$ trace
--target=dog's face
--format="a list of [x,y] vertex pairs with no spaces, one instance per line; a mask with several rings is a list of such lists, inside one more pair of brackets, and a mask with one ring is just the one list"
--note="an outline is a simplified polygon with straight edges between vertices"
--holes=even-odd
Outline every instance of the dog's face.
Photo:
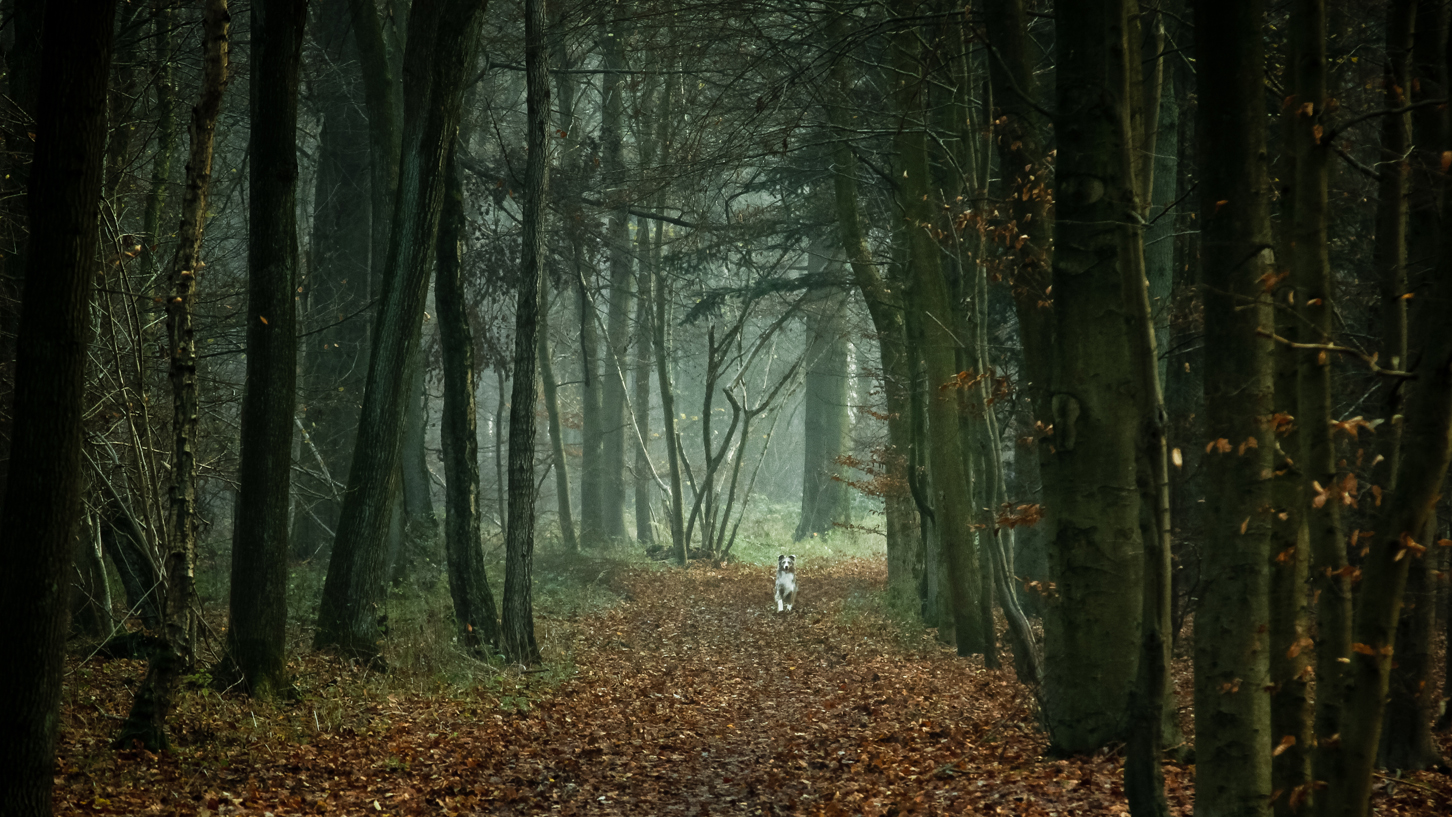
[[777,573],[794,573],[795,563],[795,555],[779,555]]

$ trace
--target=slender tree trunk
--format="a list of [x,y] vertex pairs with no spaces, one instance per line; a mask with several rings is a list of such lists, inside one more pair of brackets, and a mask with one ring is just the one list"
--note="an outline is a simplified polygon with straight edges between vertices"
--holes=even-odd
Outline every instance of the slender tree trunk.
[[162,625],[165,643],[152,652],[145,678],[135,694],[132,707],[115,743],[128,747],[135,741],[155,752],[168,747],[165,724],[178,680],[194,660],[196,630],[194,574],[198,527],[196,487],[199,406],[196,375],[197,355],[192,320],[197,291],[197,276],[202,264],[200,251],[207,207],[216,123],[227,81],[230,17],[225,0],[210,0],[203,15],[203,72],[199,102],[193,109],[189,130],[190,144],[178,244],[171,266],[171,292],[167,301],[167,324],[173,406],[174,455],[167,536],[161,567],[167,592],[162,607]]
[[384,551],[401,448],[407,362],[417,341],[445,186],[443,162],[457,131],[465,78],[472,69],[478,38],[475,24],[483,4],[463,0],[417,3],[411,8],[404,76],[410,88],[398,192],[394,206],[383,299],[380,307],[348,489],[319,609],[316,647],[380,662],[377,621],[383,604]]
[[1130,248],[1138,240],[1129,133],[1130,60],[1140,54],[1129,45],[1125,3],[1119,0],[1057,6],[1060,58],[1056,131],[1059,135],[1054,259],[1055,371],[1053,394],[1052,476],[1045,495],[1056,530],[1049,561],[1059,594],[1045,616],[1046,665],[1044,698],[1053,745],[1064,752],[1088,752],[1122,736],[1139,663],[1144,561],[1136,457],[1141,411],[1135,396],[1144,388],[1133,367],[1135,344],[1145,342],[1130,330],[1123,281],[1143,270]]
[[0,574],[0,608],[8,623],[7,640],[16,663],[0,679],[5,702],[0,717],[0,812],[19,817],[50,814],[68,608],[65,593],[81,508],[83,400],[87,334],[90,328],[90,290],[94,269],[106,128],[105,101],[117,4],[52,0],[46,10],[46,31],[41,58],[43,77],[28,195],[30,244],[16,350],[14,440],[9,467],[26,478],[8,481],[0,514],[5,569]]
[[624,151],[624,94],[625,88],[623,38],[625,33],[620,21],[627,12],[627,3],[616,2],[610,20],[603,25],[602,51],[605,70],[601,122],[601,168],[610,208],[604,238],[609,268],[609,287],[606,347],[602,361],[601,425],[602,447],[602,533],[613,540],[626,536],[624,520],[626,436],[627,432],[626,387],[623,377],[629,345],[629,322],[632,278],[627,191],[628,175]]
[[[1441,254],[1437,269],[1419,293],[1426,299],[1414,309],[1412,332],[1416,359],[1403,428],[1404,451],[1396,478],[1397,489],[1385,500],[1375,525],[1375,533],[1363,559],[1360,602],[1356,611],[1349,666],[1344,677],[1345,691],[1340,750],[1327,778],[1328,788],[1318,799],[1327,805],[1326,813],[1345,817],[1363,817],[1367,812],[1393,656],[1393,643],[1410,561],[1424,558],[1429,542],[1420,541],[1452,459],[1452,333],[1446,332],[1445,305],[1452,296],[1452,254]],[[1452,213],[1443,212],[1443,243],[1452,231]]]
[[312,466],[300,468],[295,492],[291,548],[294,558],[308,558],[330,543],[338,524],[343,485],[335,481],[348,473],[367,364],[369,320],[372,206],[368,148],[368,122],[356,98],[359,84],[353,75],[358,69],[353,20],[346,0],[324,0],[314,12],[319,29],[313,36],[333,64],[315,85],[323,121],[319,142],[311,242],[304,284],[307,336],[300,349],[299,410],[307,448],[317,452],[303,457]]
[[[650,433],[650,392],[652,336],[651,317],[653,309],[652,293],[654,272],[652,262],[651,229],[646,219],[637,219],[637,269],[635,303],[635,355],[633,368],[634,400],[633,420],[635,425],[634,509],[637,542],[648,545],[654,542],[651,507],[651,496],[656,487],[651,476],[653,469],[648,448]],[[648,169],[651,157],[643,145],[641,166]]]
[[1210,448],[1203,462],[1207,472],[1207,539],[1201,562],[1202,588],[1196,615],[1195,678],[1197,814],[1265,815],[1270,811],[1271,750],[1268,657],[1262,643],[1269,625],[1267,550],[1269,545],[1273,433],[1268,421],[1273,412],[1270,340],[1259,335],[1273,328],[1265,277],[1273,264],[1266,165],[1262,38],[1264,10],[1260,0],[1196,1],[1195,30],[1200,106],[1197,128],[1202,165],[1200,213],[1205,300],[1206,360],[1203,377]]
[[503,616],[504,652],[511,660],[523,664],[537,664],[541,658],[534,632],[531,586],[534,524],[534,451],[538,280],[543,268],[543,220],[548,181],[549,67],[544,0],[525,0],[525,38],[527,105],[527,160],[525,176],[522,251],[516,316],[509,454],[509,502],[506,541],[506,570]]
[[[1443,763],[1431,730],[1439,700],[1432,676],[1435,593],[1427,559],[1415,559],[1408,567],[1408,579],[1396,640],[1397,659],[1392,668],[1379,759],[1381,767],[1399,770],[1419,770]],[[1384,116],[1375,259],[1381,281],[1381,357],[1398,369],[1408,355],[1407,320],[1407,185],[1411,164],[1405,160],[1411,146],[1410,116]],[[1410,75],[1416,0],[1398,0],[1388,4],[1387,43],[1388,57],[1384,77],[1387,108],[1406,106]],[[1378,439],[1390,477],[1383,488],[1396,491],[1395,476],[1400,459],[1401,424],[1393,421]],[[1401,414],[1403,384],[1389,378],[1381,384],[1387,418]]]
[[263,0],[251,6],[252,77],[250,99],[248,288],[246,377],[241,414],[238,493],[233,538],[227,650],[222,674],[240,682],[247,693],[268,698],[286,688],[287,560],[291,462],[296,395],[297,345],[295,292],[299,275],[296,215],[297,155],[296,141],[299,76],[307,0]]
[[[670,494],[668,513],[672,539],[672,551],[677,555],[680,565],[686,566],[688,556],[684,520],[684,505],[680,443],[675,421],[674,386],[670,372],[671,349],[671,335],[668,331],[669,297],[667,278],[656,275],[654,286],[655,319],[652,325],[658,386],[662,408],[663,426],[662,433],[665,438],[670,476]],[[657,248],[663,234],[663,225],[657,225]]]
[[540,277],[537,356],[547,414],[548,427],[555,474],[556,495],[561,537],[565,548],[571,552],[579,552],[579,542],[576,532],[570,497],[571,493],[558,404],[558,388],[554,375],[549,333],[549,284],[546,276]]
[[[884,497],[887,540],[889,593],[902,604],[918,597],[924,570],[920,521],[908,488],[913,475],[906,470],[912,448],[910,405],[911,376],[908,361],[900,288],[885,282],[869,250],[859,210],[857,183],[858,163],[846,138],[851,129],[853,80],[850,63],[845,55],[833,66],[830,101],[827,106],[828,120],[839,137],[833,147],[834,180],[833,203],[841,240],[855,283],[863,297],[877,335],[888,425],[888,448],[882,459],[897,489]],[[833,19],[830,30],[834,44],[846,42],[846,21],[840,16]]]
[[485,647],[499,647],[501,632],[484,562],[480,505],[473,346],[460,254],[466,231],[462,179],[451,151],[439,229],[435,289],[435,299],[439,315],[444,374],[443,444],[447,486],[446,497],[445,548],[450,590],[460,640],[473,654],[483,654]]

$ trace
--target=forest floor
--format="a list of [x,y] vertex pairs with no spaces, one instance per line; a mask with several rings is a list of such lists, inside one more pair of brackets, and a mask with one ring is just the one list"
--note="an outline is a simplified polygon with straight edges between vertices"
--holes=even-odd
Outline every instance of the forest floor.
[[[1065,760],[1048,758],[1031,696],[1009,669],[989,670],[884,615],[880,600],[886,572],[880,561],[859,559],[801,566],[801,597],[795,613],[775,613],[771,569],[749,564],[664,571],[638,567],[600,573],[617,601],[557,618],[541,615],[540,628],[553,657],[539,672],[482,667],[472,683],[427,676],[382,676],[305,651],[294,662],[298,700],[272,705],[194,685],[183,692],[171,724],[174,748],[160,755],[108,747],[144,666],[136,661],[74,661],[66,686],[56,797],[58,814],[450,814],[905,814],[1126,815],[1120,752]],[[1452,814],[1452,778],[1421,772],[1402,780],[1378,779],[1378,814]],[[1166,764],[1167,791],[1173,812],[1189,816],[1193,803],[1193,766]]]

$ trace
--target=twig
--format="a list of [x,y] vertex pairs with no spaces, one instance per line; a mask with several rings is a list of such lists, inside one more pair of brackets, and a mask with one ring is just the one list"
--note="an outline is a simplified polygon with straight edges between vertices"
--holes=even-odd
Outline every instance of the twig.
[[1256,329],[1256,335],[1270,339],[1277,343],[1283,344],[1293,349],[1308,350],[1317,350],[1338,353],[1356,357],[1364,361],[1374,374],[1407,379],[1414,379],[1418,376],[1414,373],[1391,369],[1386,369],[1378,365],[1374,356],[1366,354],[1355,349],[1335,344],[1328,344],[1302,343],[1289,340],[1264,329]]

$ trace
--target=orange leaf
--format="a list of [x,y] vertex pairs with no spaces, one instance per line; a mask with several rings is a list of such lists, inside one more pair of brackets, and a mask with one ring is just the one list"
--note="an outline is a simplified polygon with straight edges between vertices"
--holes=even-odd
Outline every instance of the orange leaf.
[[1352,650],[1357,653],[1372,656],[1376,655],[1376,651],[1365,644],[1361,643],[1354,643],[1352,646]]
[[260,315],[259,314],[259,318],[264,325],[266,325],[269,323],[265,317]]
[[1296,744],[1297,740],[1294,735],[1285,735],[1273,751],[1273,756],[1279,756]]

